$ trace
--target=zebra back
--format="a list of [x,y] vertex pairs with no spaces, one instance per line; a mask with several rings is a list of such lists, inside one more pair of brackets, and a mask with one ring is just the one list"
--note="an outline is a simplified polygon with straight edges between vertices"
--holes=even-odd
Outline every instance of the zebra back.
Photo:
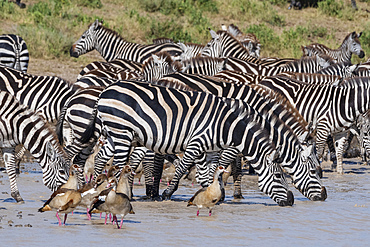
[[27,105],[29,108],[42,114],[48,122],[56,122],[63,106],[74,93],[75,93],[82,88],[58,77],[52,76],[38,76],[27,74],[17,70],[0,65],[0,90],[9,92],[13,95],[23,104]]
[[342,62],[340,63],[336,63],[331,65],[316,72],[316,73],[326,75],[330,75],[339,76],[343,78],[352,77],[356,75],[358,70],[358,65],[351,65],[351,63],[346,62]]
[[200,74],[205,75],[212,76],[222,71],[227,61],[228,60],[224,58],[204,57],[195,57],[197,58],[192,58],[188,60],[182,61],[183,68],[182,72],[188,73],[191,74]]
[[4,34],[0,36],[0,64],[19,70],[23,72],[27,72],[29,59],[29,53],[25,41],[19,36],[12,34]]

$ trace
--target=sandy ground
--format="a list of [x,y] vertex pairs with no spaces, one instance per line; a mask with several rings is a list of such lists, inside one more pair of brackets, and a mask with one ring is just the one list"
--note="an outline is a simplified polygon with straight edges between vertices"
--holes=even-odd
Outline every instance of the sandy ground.
[[[21,168],[21,173],[18,179],[19,189],[26,203],[18,204],[11,198],[8,178],[5,173],[0,173],[0,232],[2,237],[1,246],[37,246],[62,246],[78,244],[92,246],[104,245],[149,246],[188,246],[192,245],[205,246],[254,246],[278,245],[294,246],[304,244],[313,246],[368,246],[370,239],[369,233],[370,225],[370,179],[370,166],[364,165],[357,158],[345,161],[345,172],[342,176],[330,171],[330,164],[324,163],[324,175],[323,182],[329,192],[326,202],[316,202],[310,201],[292,187],[296,203],[291,207],[279,207],[269,198],[257,189],[257,176],[243,175],[242,191],[245,199],[234,200],[232,196],[233,190],[231,178],[226,188],[226,200],[215,207],[212,216],[208,216],[208,210],[201,210],[200,216],[196,218],[196,207],[186,207],[187,202],[199,187],[193,186],[187,181],[183,181],[171,201],[156,202],[142,200],[146,189],[135,180],[133,208],[136,214],[126,216],[121,231],[114,225],[104,225],[104,220],[95,214],[90,222],[87,218],[83,207],[69,215],[65,226],[59,226],[54,212],[40,213],[36,211],[52,193],[42,183],[42,174],[37,163],[25,163]],[[161,191],[166,187],[163,183]]]

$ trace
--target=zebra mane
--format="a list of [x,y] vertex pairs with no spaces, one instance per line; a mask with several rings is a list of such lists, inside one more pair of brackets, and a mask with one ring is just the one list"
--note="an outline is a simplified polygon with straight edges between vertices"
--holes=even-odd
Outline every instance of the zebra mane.
[[153,44],[157,44],[170,43],[174,43],[174,40],[170,38],[164,37],[159,37],[161,38],[157,38],[152,40]]
[[319,63],[321,66],[321,62],[328,63],[329,65],[330,66],[336,63],[335,62],[330,56],[323,54],[318,55],[320,56],[305,56],[286,64],[281,66],[281,67],[295,65],[308,63],[312,62],[315,63]]
[[[102,25],[102,22],[99,22],[98,24],[98,28],[102,28],[105,32],[109,34],[119,38],[123,41],[127,42],[127,40],[121,36],[118,32],[111,29],[107,27]],[[91,24],[89,26],[90,29],[90,26],[94,24],[95,22]]]
[[250,84],[249,86],[252,88],[259,94],[264,98],[266,99],[268,103],[277,104],[283,105],[296,119],[299,125],[302,129],[307,130],[308,124],[306,121],[299,112],[289,101],[286,97],[277,92],[276,92],[265,86],[257,84]]
[[196,90],[178,80],[172,80],[169,78],[161,78],[161,79],[155,82],[150,83],[152,84],[167,87],[179,90],[188,91],[193,91],[195,92],[200,90]]

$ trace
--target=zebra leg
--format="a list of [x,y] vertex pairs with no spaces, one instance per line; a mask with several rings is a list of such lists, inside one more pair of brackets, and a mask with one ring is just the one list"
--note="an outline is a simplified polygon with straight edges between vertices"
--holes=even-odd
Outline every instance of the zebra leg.
[[[332,165],[332,169],[335,169],[337,165],[337,160],[335,148],[334,141],[333,137],[330,135],[328,135],[326,142],[328,146],[330,153],[330,159],[333,163]],[[321,155],[322,157],[322,154]]]
[[347,144],[344,148],[343,150],[346,150],[343,153],[343,157],[344,157],[348,158],[349,156],[348,152],[349,152],[350,149],[350,145],[353,139],[354,135],[350,130],[347,137]]
[[152,152],[147,152],[146,156],[144,157],[143,164],[144,174],[145,182],[146,194],[147,198],[151,198],[153,189],[153,171],[154,157],[154,153]]
[[242,196],[241,187],[242,176],[241,157],[239,156],[237,156],[235,160],[231,163],[232,167],[232,171],[234,186],[234,193],[233,195],[234,199],[243,199],[244,197]]
[[337,165],[337,173],[339,174],[343,174],[343,163],[342,165],[343,157],[343,150],[346,143],[346,137],[343,137],[341,138],[335,142],[336,149]]
[[165,156],[161,154],[155,153],[153,167],[153,183],[152,192],[151,196],[152,200],[159,200],[163,199],[159,196],[159,189],[160,181],[162,176],[164,159]]
[[184,153],[183,157],[180,162],[180,163],[176,168],[175,175],[170,184],[162,194],[162,199],[163,199],[167,200],[171,198],[172,194],[177,190],[179,181],[184,174],[185,174],[187,170],[192,164],[195,158],[200,156],[203,152],[200,148],[202,144],[197,142],[193,142],[193,144],[189,144],[187,148]]
[[20,195],[17,185],[16,177],[15,160],[15,156],[14,152],[15,152],[14,148],[4,148],[3,150],[2,148],[3,155],[3,159],[5,163],[6,170],[9,177],[11,190],[11,195],[18,203],[20,202],[24,202],[21,196]]
[[[132,153],[131,154],[129,160],[129,164],[133,171],[136,171],[137,167],[142,163],[144,158],[146,154],[148,149],[144,147],[136,147]],[[133,197],[133,195],[132,190],[133,192],[133,187],[134,175],[130,174],[128,178],[130,189],[132,197]]]

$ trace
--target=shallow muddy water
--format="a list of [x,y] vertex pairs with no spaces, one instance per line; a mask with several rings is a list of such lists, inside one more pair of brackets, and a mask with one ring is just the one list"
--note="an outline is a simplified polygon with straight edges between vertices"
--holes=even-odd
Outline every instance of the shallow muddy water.
[[[296,203],[291,207],[279,207],[268,197],[257,189],[257,176],[244,175],[242,189],[244,199],[233,200],[231,177],[227,186],[225,202],[215,206],[211,217],[206,209],[200,211],[200,216],[196,217],[196,207],[186,207],[187,201],[200,188],[196,186],[192,187],[190,183],[183,180],[172,201],[154,202],[141,200],[146,188],[135,180],[133,208],[136,214],[128,214],[124,220],[123,229],[119,230],[116,225],[104,225],[104,216],[101,220],[98,215],[94,215],[91,221],[87,220],[85,209],[81,208],[68,216],[66,226],[59,226],[54,212],[36,212],[52,193],[42,183],[42,175],[37,164],[26,164],[18,179],[18,186],[25,203],[17,204],[10,196],[10,187],[6,173],[0,173],[0,220],[1,246],[67,246],[73,244],[92,246],[102,245],[121,246],[255,246],[298,246],[306,245],[313,246],[370,246],[370,166],[362,165],[358,159],[344,161],[345,174],[341,176],[328,170],[330,164],[324,164],[324,175],[323,182],[327,189],[328,197],[325,202],[316,202],[310,201],[292,187]],[[163,183],[161,191],[166,187]]]

